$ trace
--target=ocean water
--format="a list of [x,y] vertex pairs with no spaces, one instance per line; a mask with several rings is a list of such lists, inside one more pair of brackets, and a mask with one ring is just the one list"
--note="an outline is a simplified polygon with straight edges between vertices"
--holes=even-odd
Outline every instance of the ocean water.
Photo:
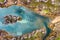
[[[47,36],[49,35],[47,34],[49,34],[51,30],[48,28],[49,18],[47,17],[42,16],[37,14],[29,9],[23,6],[18,6],[15,5],[11,6],[7,8],[0,8],[0,30],[4,30],[10,34],[14,36],[20,36],[24,34],[28,33],[41,28],[41,27],[45,27],[47,32],[45,37],[44,38]],[[4,24],[4,16],[6,16],[7,15],[19,16],[23,19],[20,21],[15,22],[17,23],[9,24]],[[43,38],[43,40],[44,40],[44,39]]]

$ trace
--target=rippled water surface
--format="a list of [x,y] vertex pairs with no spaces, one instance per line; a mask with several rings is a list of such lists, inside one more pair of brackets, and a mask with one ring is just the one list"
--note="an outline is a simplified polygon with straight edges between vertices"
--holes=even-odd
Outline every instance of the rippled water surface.
[[[50,30],[47,25],[48,25],[49,21],[49,18],[47,17],[42,16],[37,14],[34,12],[33,12],[27,8],[26,8],[22,6],[18,6],[12,5],[14,6],[11,6],[7,8],[0,8],[0,30],[4,30],[10,33],[11,35],[16,36],[22,36],[20,35],[25,34],[33,31],[34,30],[42,28],[40,27],[45,27],[47,31],[47,36],[49,34]],[[22,17],[22,20],[12,24],[4,24],[4,16],[6,16],[7,15],[11,15],[18,16]]]

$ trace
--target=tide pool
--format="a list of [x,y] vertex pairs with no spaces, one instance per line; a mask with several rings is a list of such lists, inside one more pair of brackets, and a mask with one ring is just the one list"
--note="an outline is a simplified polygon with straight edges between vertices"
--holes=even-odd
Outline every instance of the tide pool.
[[[47,17],[42,16],[37,14],[34,12],[23,6],[18,6],[15,5],[11,6],[7,8],[0,8],[0,30],[4,30],[10,34],[14,36],[20,36],[24,34],[28,33],[41,28],[41,27],[45,27],[47,32],[46,36],[44,38],[47,36],[49,35],[47,34],[49,34],[51,30],[48,28],[49,18]],[[7,15],[19,16],[23,19],[20,21],[15,22],[17,23],[9,24],[4,24],[4,17]],[[43,40],[44,40],[45,39],[43,39]]]

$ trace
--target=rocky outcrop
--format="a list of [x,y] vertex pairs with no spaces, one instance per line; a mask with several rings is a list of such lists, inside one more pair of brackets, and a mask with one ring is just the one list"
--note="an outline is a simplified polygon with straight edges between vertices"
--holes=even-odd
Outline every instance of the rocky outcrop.
[[[45,29],[43,27],[42,29],[36,30],[30,33],[22,35],[23,36],[13,36],[6,32],[7,31],[0,30],[0,40],[6,40],[4,39],[9,40],[23,40],[27,39],[31,40],[32,37],[34,40],[39,39],[37,40],[42,40],[43,37],[46,33]],[[36,37],[36,38],[35,39],[35,37]]]

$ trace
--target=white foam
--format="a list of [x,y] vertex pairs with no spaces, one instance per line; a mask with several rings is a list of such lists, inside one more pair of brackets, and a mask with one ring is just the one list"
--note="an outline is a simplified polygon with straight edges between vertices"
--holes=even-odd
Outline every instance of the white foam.
[[29,21],[25,20],[20,20],[22,21],[18,21],[16,22],[23,23],[27,23]]
[[3,26],[4,24],[3,25],[1,21],[0,23],[0,26]]

